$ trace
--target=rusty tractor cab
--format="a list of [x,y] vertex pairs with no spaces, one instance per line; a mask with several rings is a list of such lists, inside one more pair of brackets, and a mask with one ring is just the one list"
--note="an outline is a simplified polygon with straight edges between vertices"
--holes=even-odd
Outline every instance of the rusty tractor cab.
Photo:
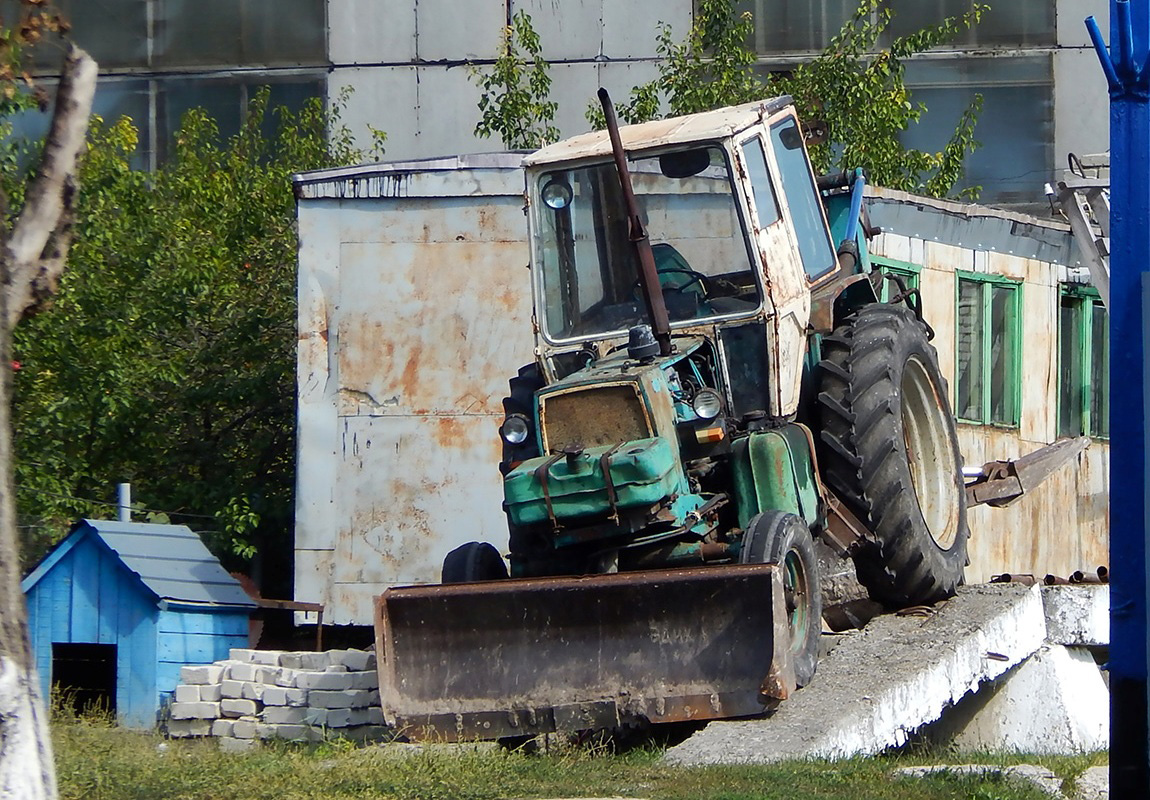
[[446,556],[442,586],[391,589],[376,602],[382,702],[388,720],[415,738],[491,738],[652,721],[696,720],[758,714],[813,678],[822,609],[813,545],[819,535],[856,561],[858,575],[876,599],[893,606],[929,602],[951,595],[962,580],[967,538],[966,497],[953,418],[934,349],[911,292],[880,304],[866,251],[861,172],[816,179],[806,154],[803,128],[788,97],[619,129],[607,100],[608,129],[546,147],[525,158],[537,359],[512,378],[501,433],[509,564],[491,544],[467,544]]

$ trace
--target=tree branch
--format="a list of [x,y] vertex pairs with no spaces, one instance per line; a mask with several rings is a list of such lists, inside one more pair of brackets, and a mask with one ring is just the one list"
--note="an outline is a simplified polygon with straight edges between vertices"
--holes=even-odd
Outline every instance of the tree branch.
[[75,200],[78,187],[77,162],[83,151],[96,84],[97,63],[84,51],[72,44],[68,52],[58,87],[51,126],[46,140],[39,168],[28,189],[24,207],[4,248],[7,271],[4,288],[7,294],[6,325],[11,326],[31,313],[54,293],[63,269],[71,239]]

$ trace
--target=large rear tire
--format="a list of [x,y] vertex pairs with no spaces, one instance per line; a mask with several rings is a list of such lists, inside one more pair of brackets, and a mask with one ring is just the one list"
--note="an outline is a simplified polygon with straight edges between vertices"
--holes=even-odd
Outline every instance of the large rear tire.
[[812,535],[805,522],[796,515],[778,511],[766,511],[752,518],[747,526],[744,543],[740,553],[740,563],[777,563],[783,571],[785,601],[791,639],[790,648],[797,686],[809,684],[816,671],[821,630],[821,591]]
[[925,326],[905,307],[873,303],[862,308],[824,340],[818,405],[821,422],[820,446],[824,482],[877,537],[877,544],[861,548],[855,556],[858,577],[874,599],[893,607],[932,602],[952,595],[963,580],[969,531],[956,428],[935,351],[927,339]]

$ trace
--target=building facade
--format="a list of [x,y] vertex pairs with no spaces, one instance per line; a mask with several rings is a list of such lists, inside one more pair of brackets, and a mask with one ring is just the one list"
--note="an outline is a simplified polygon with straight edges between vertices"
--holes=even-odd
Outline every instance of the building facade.
[[[657,75],[656,32],[665,23],[678,38],[690,28],[695,0],[664,0],[655,6],[628,0],[466,0],[164,0],[57,0],[73,22],[74,37],[102,64],[96,112],[108,118],[129,114],[141,129],[140,165],[151,166],[164,157],[183,112],[200,105],[214,114],[224,133],[237,129],[248,97],[257,86],[270,85],[273,104],[297,106],[308,97],[322,96],[335,103],[345,89],[353,90],[342,118],[364,147],[371,143],[370,127],[388,132],[387,159],[407,159],[498,150],[502,143],[474,137],[480,92],[471,70],[489,65],[497,54],[502,28],[517,11],[530,13],[551,68],[560,131],[567,136],[587,129],[584,111],[601,85],[618,98]],[[1106,30],[1110,0],[1015,0],[994,3],[976,28],[961,35],[953,46],[912,60],[906,72],[916,100],[925,102],[930,112],[907,135],[907,144],[938,149],[976,93],[985,103],[976,133],[983,147],[969,159],[966,185],[981,186],[983,202],[1030,206],[1044,202],[1042,187],[1064,167],[1068,153],[1099,153],[1108,147],[1106,88],[1082,20],[1092,13]],[[850,16],[858,0],[741,0],[740,7],[755,14],[754,46],[763,72],[784,71],[815,55]],[[969,10],[976,0],[885,0],[895,15],[890,35],[900,35]],[[41,69],[50,72],[59,50],[48,46],[40,56]],[[44,121],[29,120],[24,126],[32,132]]]

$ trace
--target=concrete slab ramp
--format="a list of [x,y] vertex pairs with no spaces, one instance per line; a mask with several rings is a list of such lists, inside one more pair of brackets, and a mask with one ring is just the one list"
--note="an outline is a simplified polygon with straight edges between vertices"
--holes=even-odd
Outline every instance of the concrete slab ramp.
[[715,722],[666,753],[666,761],[679,764],[761,763],[796,758],[840,758],[876,753],[904,743],[911,732],[938,718],[944,709],[984,682],[998,677],[1034,653],[1044,643],[1046,628],[1040,588],[1011,584],[966,586],[929,616],[883,616],[872,620],[865,629],[848,635],[821,661],[814,682],[783,703],[772,716],[752,720]]

